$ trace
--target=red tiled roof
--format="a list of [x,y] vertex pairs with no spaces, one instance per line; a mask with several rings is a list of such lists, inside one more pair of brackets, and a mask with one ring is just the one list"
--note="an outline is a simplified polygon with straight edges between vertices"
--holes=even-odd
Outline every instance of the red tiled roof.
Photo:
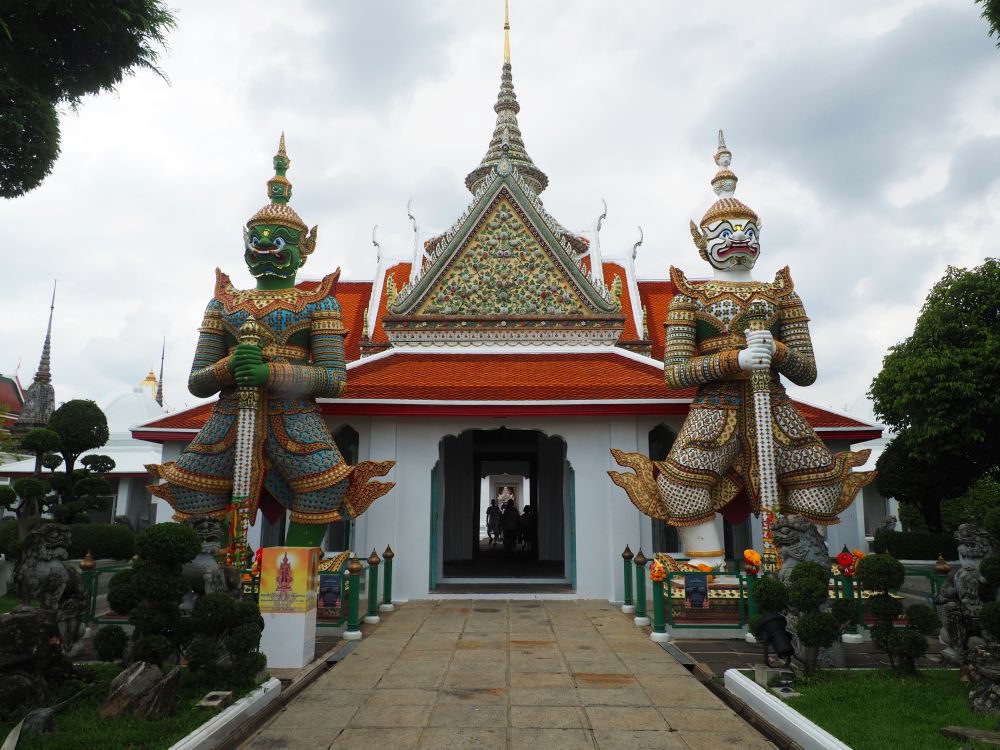
[[[431,411],[409,412],[394,403],[452,402],[460,409],[463,403],[497,404],[514,402],[558,405],[574,414],[579,411],[569,403],[622,404],[614,413],[638,413],[640,408],[670,411],[671,404],[682,414],[694,391],[674,391],[666,388],[659,363],[639,360],[614,350],[606,352],[482,353],[398,352],[361,361],[350,370],[348,386],[341,398],[323,404],[324,414],[347,410],[359,414],[373,408],[386,415],[444,414],[442,407],[427,403]],[[169,435],[157,436],[159,430],[178,430],[176,439],[191,439],[206,421],[214,404],[205,403],[183,412],[165,416],[136,430],[137,436],[149,439],[169,439]],[[853,440],[871,439],[881,434],[875,426],[812,405],[796,402],[798,409],[816,430],[840,430]]]
[[362,335],[365,312],[369,303],[372,290],[372,282],[362,281],[341,281],[337,284],[335,295],[341,307],[344,327],[349,330],[345,341],[345,354],[347,361],[352,361],[360,358],[360,344]]
[[388,343],[388,338],[385,333],[382,322],[387,312],[387,303],[386,286],[389,276],[393,277],[397,290],[401,290],[408,283],[412,263],[400,263],[386,270],[385,284],[383,282],[382,294],[380,299],[377,318],[371,339],[375,343]]
[[343,399],[384,399],[474,401],[533,401],[666,399],[690,398],[694,391],[671,391],[665,385],[661,368],[611,352],[595,352],[480,354],[468,353],[397,353],[371,361],[363,360],[351,370]]
[[606,286],[611,289],[616,275],[620,277],[622,285],[621,306],[621,312],[625,319],[621,340],[626,341],[633,341],[642,338],[638,331],[642,321],[636,322],[632,313],[632,305],[629,287],[625,270],[620,264],[613,262],[604,262],[603,267],[603,273]]
[[829,411],[816,406],[795,401],[799,413],[812,425],[821,424],[827,428],[848,428],[871,429],[872,425],[849,417],[844,415]]
[[9,415],[16,415],[20,413],[23,405],[23,398],[17,385],[13,379],[0,375],[0,407],[5,407]]
[[654,281],[639,281],[638,284],[641,303],[647,313],[647,329],[649,338],[651,342],[651,356],[662,361],[664,354],[664,325],[670,301],[675,291],[672,282],[656,280]]

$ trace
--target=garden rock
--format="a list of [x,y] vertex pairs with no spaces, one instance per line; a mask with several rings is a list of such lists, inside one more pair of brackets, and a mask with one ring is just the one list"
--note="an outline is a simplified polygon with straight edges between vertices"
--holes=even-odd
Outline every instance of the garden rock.
[[132,712],[133,708],[139,703],[140,699],[156,687],[163,677],[162,672],[154,665],[144,662],[136,662],[122,672],[112,680],[109,690],[109,697],[100,710],[99,715],[103,719],[124,715]]
[[102,719],[125,715],[133,715],[140,718],[155,719],[173,714],[176,708],[177,690],[180,679],[180,671],[176,667],[166,676],[154,665],[144,662],[137,662],[125,670],[112,681],[107,700],[98,713]]
[[29,731],[41,734],[53,734],[55,731],[55,709],[46,707],[47,708],[38,708],[30,711],[23,721],[22,727],[22,731],[27,732]]
[[36,674],[21,670],[3,671],[0,681],[0,719],[7,720],[12,720],[31,707],[46,703],[50,700],[51,695],[45,680]]

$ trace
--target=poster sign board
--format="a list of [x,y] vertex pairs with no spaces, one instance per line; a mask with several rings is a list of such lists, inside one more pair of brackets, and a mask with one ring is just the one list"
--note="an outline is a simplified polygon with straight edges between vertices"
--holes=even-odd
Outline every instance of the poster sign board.
[[684,575],[685,595],[685,608],[692,609],[709,609],[708,584],[708,576],[705,574],[691,574],[689,573]]
[[319,548],[295,547],[272,547],[262,549],[260,576],[259,608],[262,613],[303,613],[317,609]]

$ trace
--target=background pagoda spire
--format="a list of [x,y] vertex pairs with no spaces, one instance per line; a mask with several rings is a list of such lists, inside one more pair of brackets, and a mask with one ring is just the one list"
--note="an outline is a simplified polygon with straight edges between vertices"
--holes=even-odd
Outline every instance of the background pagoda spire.
[[494,110],[497,114],[496,123],[488,149],[479,166],[468,174],[465,181],[467,188],[474,194],[503,157],[515,166],[529,188],[536,194],[542,193],[548,183],[548,179],[544,172],[537,168],[526,151],[517,119],[520,109],[513,86],[510,59],[509,28],[509,0],[505,0],[504,47],[504,61],[502,69],[501,84]]
[[48,323],[39,364],[34,380],[25,393],[25,398],[20,415],[12,430],[12,434],[19,437],[34,428],[46,426],[55,408],[55,400],[50,368],[51,348],[51,334],[57,281],[54,281]]
[[157,386],[155,395],[155,399],[158,405],[163,406],[163,382],[165,353],[165,336],[164,338],[161,351],[161,364]]

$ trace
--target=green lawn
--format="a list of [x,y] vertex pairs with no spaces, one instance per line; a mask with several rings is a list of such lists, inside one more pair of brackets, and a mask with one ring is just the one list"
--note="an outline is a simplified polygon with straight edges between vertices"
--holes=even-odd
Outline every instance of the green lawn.
[[790,699],[788,704],[855,750],[884,750],[888,748],[906,748],[910,750],[955,750],[964,746],[982,748],[987,746],[942,737],[938,731],[948,724],[994,730],[1000,717],[984,717],[971,712],[968,701],[969,684],[961,682],[957,670],[922,670],[913,678],[901,678],[886,670],[822,671],[812,678],[800,678],[796,687],[803,697]]
[[[196,708],[195,704],[212,688],[184,673],[178,691],[178,711],[176,716],[156,721],[128,718],[101,720],[98,716],[98,710],[106,698],[110,681],[121,671],[121,667],[110,665],[98,665],[98,681],[92,686],[81,684],[68,684],[61,687],[56,700],[67,697],[81,689],[89,687],[89,691],[56,716],[57,732],[50,736],[25,733],[21,737],[16,750],[71,750],[109,748],[116,750],[164,750],[208,720],[213,714],[205,709]],[[13,727],[14,723],[0,723],[0,744]]]
[[0,597],[0,614],[8,612],[15,608],[20,602],[20,598],[9,594],[4,596]]

